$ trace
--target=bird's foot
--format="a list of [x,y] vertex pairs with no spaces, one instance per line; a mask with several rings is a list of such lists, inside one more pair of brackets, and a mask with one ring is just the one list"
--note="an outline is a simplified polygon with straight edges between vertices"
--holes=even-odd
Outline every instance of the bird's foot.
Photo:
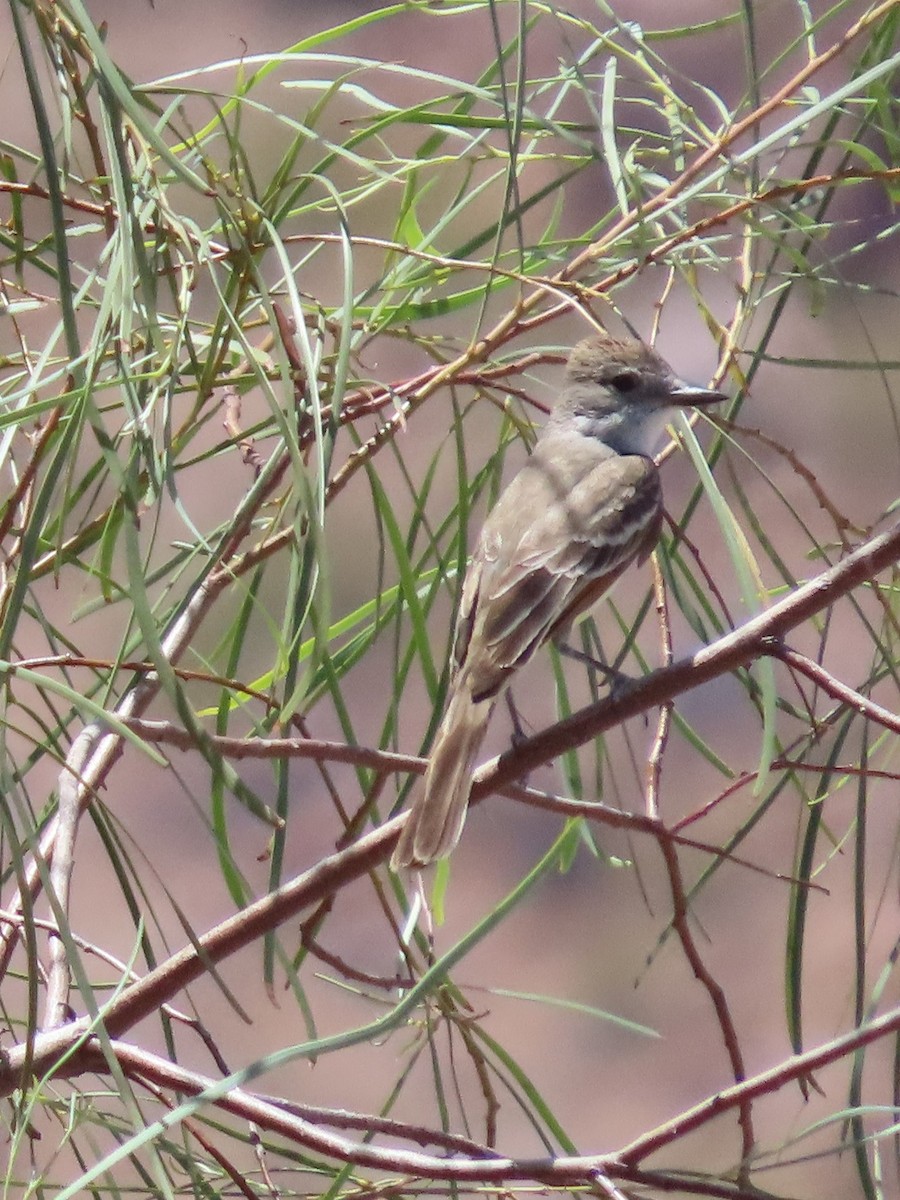
[[634,680],[625,673],[581,650],[566,643],[558,643],[557,648],[560,654],[579,662],[588,667],[595,674],[601,676],[608,687],[611,699],[633,684]]
[[505,698],[512,726],[511,742],[513,747],[517,746],[521,743],[526,740],[529,735],[525,728],[521,717],[513,699],[511,692],[508,689],[505,693]]

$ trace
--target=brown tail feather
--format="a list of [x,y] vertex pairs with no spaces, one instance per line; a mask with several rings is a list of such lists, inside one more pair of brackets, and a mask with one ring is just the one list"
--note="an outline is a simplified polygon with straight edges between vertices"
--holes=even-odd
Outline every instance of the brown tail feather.
[[392,869],[413,866],[424,866],[449,854],[459,840],[467,811],[474,766],[494,704],[494,698],[475,701],[463,682],[452,695],[437,735],[422,789],[416,796],[391,860]]

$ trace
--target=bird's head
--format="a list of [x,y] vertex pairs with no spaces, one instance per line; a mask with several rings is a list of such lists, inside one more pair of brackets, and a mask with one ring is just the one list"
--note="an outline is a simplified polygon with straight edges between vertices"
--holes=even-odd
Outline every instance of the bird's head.
[[574,421],[579,432],[603,441],[619,453],[652,454],[666,425],[670,422],[675,408],[710,405],[727,399],[722,392],[686,384],[653,349],[636,339],[622,339],[602,334],[581,341],[574,348],[567,363],[565,387],[551,417],[551,424]]

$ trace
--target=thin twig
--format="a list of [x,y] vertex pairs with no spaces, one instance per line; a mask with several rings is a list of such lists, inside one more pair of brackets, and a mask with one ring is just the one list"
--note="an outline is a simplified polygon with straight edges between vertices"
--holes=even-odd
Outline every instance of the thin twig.
[[[49,411],[43,424],[32,440],[32,452],[11,494],[5,501],[0,512],[0,541],[4,540],[12,527],[16,523],[19,507],[30,490],[36,476],[38,467],[43,460],[54,437],[64,410],[60,404]],[[24,523],[19,521],[20,527]]]
[[883,707],[837,679],[829,672],[812,660],[780,642],[774,642],[766,646],[765,652],[790,666],[814,682],[827,694],[844,705],[856,710],[876,723],[893,732],[900,733],[900,716]]
[[839,510],[830,499],[816,477],[813,471],[802,462],[796,450],[785,446],[775,438],[765,434],[759,428],[753,428],[731,421],[722,415],[717,415],[715,424],[731,433],[738,433],[743,438],[751,438],[780,456],[787,462],[791,470],[806,483],[820,508],[830,516],[845,552],[851,548],[847,533],[852,533],[859,537],[866,537],[869,531],[862,528],[854,523]]
[[[689,924],[689,908],[676,849],[671,839],[661,837],[659,844],[668,876],[673,905],[672,923],[694,975],[706,990],[714,1009],[736,1084],[742,1083],[746,1077],[743,1055],[724,990],[706,966],[693,938]],[[755,1143],[751,1103],[748,1098],[739,1104],[739,1121],[742,1143],[742,1172],[748,1168]]]
[[45,1010],[44,1028],[55,1028],[69,1018],[69,1004],[70,974],[65,940],[60,931],[68,922],[70,885],[74,862],[75,845],[81,810],[79,792],[84,782],[82,773],[93,743],[93,730],[87,726],[73,742],[58,784],[58,808],[53,858],[50,867],[51,900],[59,928],[50,935],[48,982]]
[[[73,744],[74,767],[66,763],[60,777],[60,790],[64,785],[64,781],[74,775],[78,777],[77,804],[81,809],[90,801],[122,753],[122,737],[93,722],[85,728]],[[189,643],[215,597],[208,578],[198,588],[162,641],[163,654],[177,657]],[[155,675],[149,675],[134,686],[116,708],[115,715],[122,719],[141,716],[158,692],[159,682]],[[38,892],[41,879],[37,858],[52,863],[59,830],[59,815],[48,824],[41,839],[36,858],[24,869],[25,888],[32,897]],[[18,925],[7,922],[0,925],[0,979],[6,974],[18,934]],[[5,907],[16,913],[22,913],[23,900],[18,892]]]
[[[845,559],[709,647],[637,681],[521,743],[483,767],[475,775],[473,803],[513,782],[525,773],[623,722],[752,660],[769,649],[790,630],[833,603],[863,581],[894,563],[900,555],[900,523],[869,541]],[[400,815],[341,852],[322,859],[315,866],[239,912],[149,972],[142,981],[111,1001],[106,1017],[107,1027],[114,1037],[152,1013],[164,1001],[204,974],[209,966],[225,959],[270,929],[318,903],[375,868],[391,854],[405,817]],[[48,1069],[62,1045],[51,1031],[33,1039],[36,1068]]]
[[301,944],[305,950],[315,958],[325,963],[344,977],[368,987],[391,991],[412,987],[416,980],[410,976],[401,977],[399,973],[392,977],[377,976],[363,972],[351,966],[345,960],[322,947],[311,933],[306,930],[305,926],[301,926]]
[[[398,1149],[383,1149],[325,1132],[313,1121],[296,1116],[280,1101],[274,1103],[247,1092],[230,1080],[216,1081],[123,1042],[113,1041],[109,1045],[119,1064],[132,1080],[147,1080],[189,1096],[203,1096],[205,1102],[322,1154],[357,1166],[448,1182],[498,1184],[524,1180],[555,1187],[591,1186],[599,1171],[609,1178],[672,1190],[689,1182],[694,1194],[738,1200],[759,1194],[745,1186],[697,1179],[679,1172],[642,1172],[637,1164],[662,1148],[672,1144],[730,1111],[781,1088],[900,1030],[900,1008],[895,1008],[856,1029],[711,1096],[619,1150],[600,1155],[516,1159],[502,1156],[476,1144],[462,1157],[444,1158]],[[68,1057],[57,1073],[70,1077],[86,1071],[104,1072],[109,1068],[104,1051],[93,1039],[75,1047],[83,1034],[72,1026],[54,1036],[67,1035]],[[8,1079],[14,1078],[21,1051],[16,1048],[0,1065],[0,1092],[6,1094]],[[447,1135],[427,1130],[413,1140],[446,1146]],[[174,1123],[174,1116],[159,1122],[161,1132]],[[382,1119],[367,1117],[370,1128]],[[399,1122],[391,1132],[400,1133]]]
[[[648,817],[659,818],[659,786],[662,761],[669,735],[673,705],[671,701],[659,706],[656,735],[648,757],[646,772],[646,809]],[[653,583],[659,635],[661,665],[667,667],[671,665],[673,658],[671,631],[665,587],[657,556],[655,553],[652,558],[653,572]]]

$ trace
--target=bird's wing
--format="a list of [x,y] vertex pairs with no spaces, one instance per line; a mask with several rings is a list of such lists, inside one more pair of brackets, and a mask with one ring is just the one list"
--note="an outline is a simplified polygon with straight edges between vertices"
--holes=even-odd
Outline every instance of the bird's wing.
[[454,670],[458,671],[466,659],[478,605],[484,559],[478,552],[483,540],[483,534],[465,575],[456,622],[453,649]]
[[567,492],[541,507],[512,545],[502,544],[502,522],[487,521],[463,590],[457,660],[471,675],[472,694],[479,699],[499,691],[509,675],[530,658],[538,646],[592,603],[635,558],[646,558],[658,539],[663,505],[657,469],[650,459],[639,456],[615,456],[602,461]]

